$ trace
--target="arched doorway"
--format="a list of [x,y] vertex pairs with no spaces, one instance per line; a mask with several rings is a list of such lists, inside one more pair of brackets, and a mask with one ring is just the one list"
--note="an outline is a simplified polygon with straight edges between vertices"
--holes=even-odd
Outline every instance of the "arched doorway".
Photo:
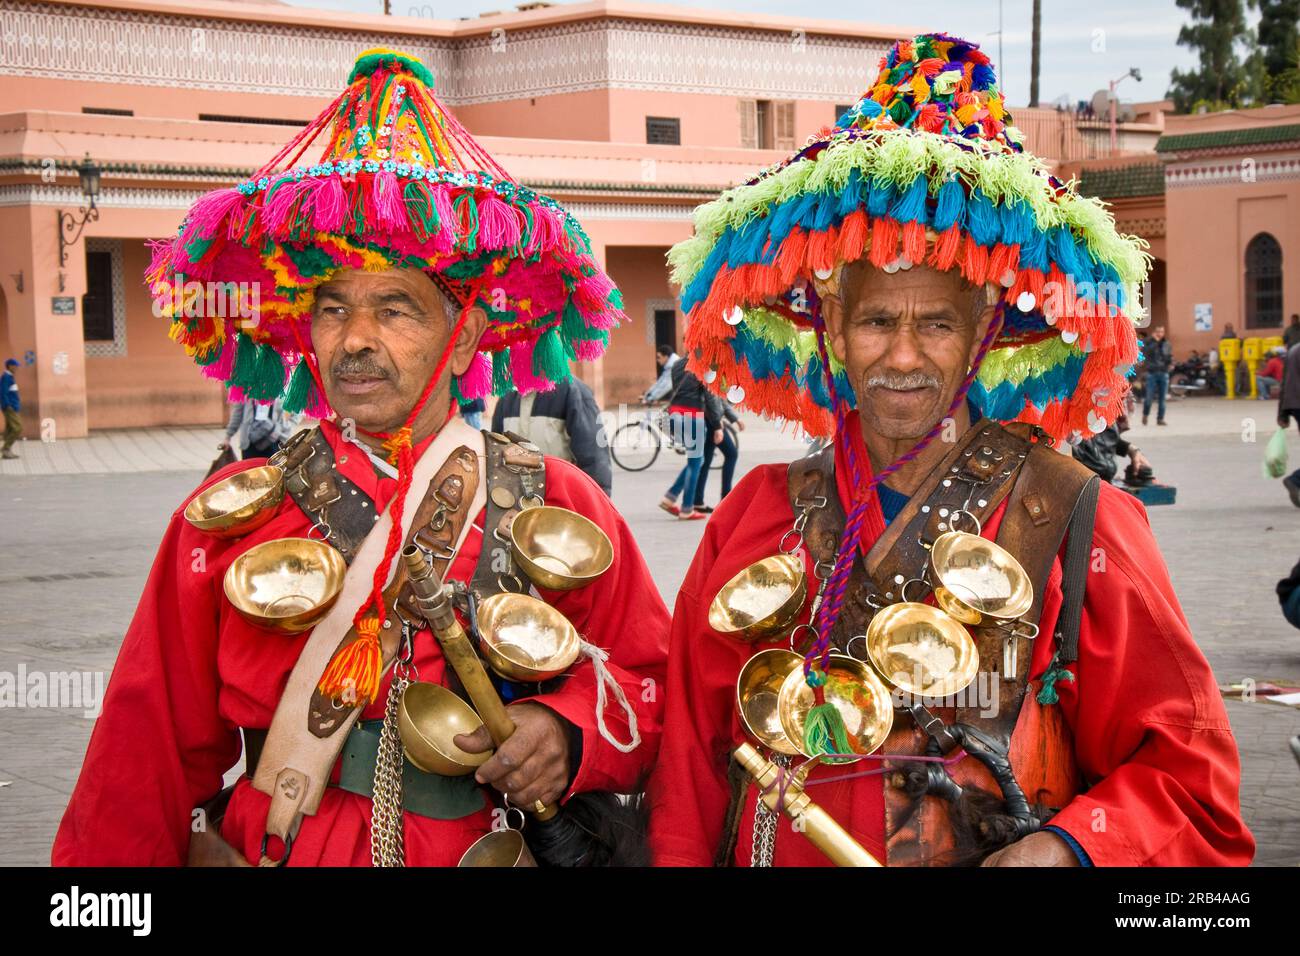
[[1282,248],[1273,235],[1265,232],[1258,234],[1247,243],[1245,254],[1245,328],[1250,329],[1272,329],[1281,327],[1283,306]]

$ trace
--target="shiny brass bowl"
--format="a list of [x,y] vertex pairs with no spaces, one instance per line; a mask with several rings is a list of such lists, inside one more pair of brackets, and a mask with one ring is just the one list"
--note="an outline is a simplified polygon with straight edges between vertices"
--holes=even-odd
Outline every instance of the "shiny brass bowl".
[[492,751],[476,754],[465,752],[453,743],[455,735],[475,732],[483,724],[478,714],[464,701],[445,687],[427,682],[413,682],[404,691],[398,707],[398,730],[407,758],[421,770],[446,776],[460,776],[469,774],[491,757]]
[[514,559],[529,578],[540,588],[563,591],[576,589],[592,582],[609,568],[613,559],[613,548],[608,536],[594,522],[574,512],[554,506],[525,508],[515,517],[511,526],[511,542]]
[[943,610],[962,623],[976,625],[983,623],[986,618],[996,621],[1014,620],[1026,613],[1033,604],[1033,587],[1030,578],[1016,559],[996,543],[971,533],[954,531],[942,534],[934,541],[930,555],[932,570],[938,583],[934,589],[935,599]]
[[548,680],[568,670],[580,652],[580,639],[578,633],[562,613],[543,602],[528,595],[504,592],[490,596],[477,607],[477,620],[482,650],[493,670],[508,680],[531,682]]
[[284,495],[283,470],[276,465],[265,465],[234,474],[205,489],[191,500],[184,510],[184,517],[193,527],[219,538],[227,539],[241,536],[259,528],[272,518]]
[[249,549],[233,561],[223,578],[225,596],[241,615],[254,624],[286,633],[299,633],[312,627],[327,613],[337,599],[342,587],[346,566],[339,552],[322,541],[305,538],[283,538],[264,542]]
[[[849,741],[854,753],[861,757],[871,754],[881,746],[892,728],[893,704],[886,686],[867,664],[847,656],[833,655],[828,662],[828,679],[824,687],[825,700],[839,711],[849,735]],[[787,675],[778,694],[778,714],[782,728],[790,742],[806,757],[819,756],[808,751],[804,735],[805,720],[814,703],[813,691],[806,683],[802,667],[797,667]],[[850,762],[857,757],[823,757],[824,762]]]
[[924,697],[944,697],[955,693],[969,685],[977,673],[979,664],[978,650],[972,637],[963,625],[938,608],[926,604],[907,602],[888,606],[875,613],[867,632],[866,643],[869,657],[879,674],[895,686],[911,694]]
[[783,754],[795,755],[799,752],[783,731],[778,712],[778,694],[785,679],[791,671],[800,668],[803,660],[800,656],[788,650],[778,648],[761,651],[749,659],[740,672],[736,689],[738,711],[743,725],[752,737],[767,748]]
[[522,867],[536,867],[537,864],[519,830],[507,828],[493,830],[478,839],[463,855],[457,865],[459,867],[495,867],[499,868]]
[[753,563],[734,576],[716,595],[709,608],[709,625],[717,632],[744,642],[752,642],[777,635],[790,626],[798,616],[806,596],[806,578],[802,558],[794,554],[778,554]]

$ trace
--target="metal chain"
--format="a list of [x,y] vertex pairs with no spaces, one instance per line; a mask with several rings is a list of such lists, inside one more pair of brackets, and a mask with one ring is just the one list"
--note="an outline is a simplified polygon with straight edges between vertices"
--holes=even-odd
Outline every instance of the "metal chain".
[[[773,863],[779,816],[777,812],[768,808],[760,796],[756,804],[752,840],[751,867],[771,867]],[[791,756],[783,754],[773,754],[773,762],[783,769],[788,771],[791,761]]]
[[376,867],[405,867],[402,775],[404,758],[398,730],[398,711],[403,692],[410,683],[407,664],[402,660],[410,649],[411,627],[404,624],[399,660],[395,665],[381,731],[373,782],[371,844],[372,865]]

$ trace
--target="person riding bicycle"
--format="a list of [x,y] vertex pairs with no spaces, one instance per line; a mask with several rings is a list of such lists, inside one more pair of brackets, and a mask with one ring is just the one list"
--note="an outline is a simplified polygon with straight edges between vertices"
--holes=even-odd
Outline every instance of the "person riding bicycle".
[[660,371],[660,375],[653,384],[642,397],[642,401],[647,404],[661,400],[669,395],[672,390],[671,369],[680,362],[680,358],[671,345],[661,343],[657,345],[655,358],[656,364]]

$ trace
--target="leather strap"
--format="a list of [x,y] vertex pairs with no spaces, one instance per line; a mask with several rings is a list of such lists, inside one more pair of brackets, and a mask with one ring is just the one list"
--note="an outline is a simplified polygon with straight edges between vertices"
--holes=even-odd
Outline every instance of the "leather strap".
[[[325,737],[304,720],[316,695],[318,679],[351,627],[351,617],[370,588],[370,581],[385,546],[380,537],[368,536],[361,546],[345,580],[339,601],[311,632],[279,701],[253,782],[254,787],[272,798],[267,820],[267,834],[290,840],[302,816],[315,813],[346,735],[337,732],[350,727],[360,713],[357,708],[341,710]],[[444,453],[454,462],[483,439],[457,419],[449,422],[415,466],[412,488],[440,487],[448,460],[439,461]],[[470,451],[475,464],[473,485],[466,476],[464,515],[473,515],[482,504],[482,495],[478,493],[478,455]],[[400,627],[394,626],[381,633],[386,668],[396,652]],[[406,540],[429,518],[407,507],[411,520]],[[383,519],[375,526],[380,535],[386,535],[388,522]]]
[[1080,495],[1070,522],[1065,554],[1062,567],[1062,605],[1059,615],[1055,638],[1058,646],[1058,660],[1061,665],[1077,662],[1082,610],[1085,596],[1096,510],[1099,498],[1100,478],[1093,476]]
[[359,546],[379,518],[374,502],[352,482],[338,472],[334,450],[318,426],[294,435],[270,461],[284,469],[285,490],[318,530],[340,553],[346,562],[350,564]]
[[[919,577],[929,558],[925,546],[951,527],[952,511],[966,507],[983,525],[1002,502],[1011,496],[996,540],[1021,562],[1034,584],[1034,602],[1024,621],[1038,623],[1048,577],[1075,503],[1091,475],[1071,459],[1029,439],[1036,437],[1032,426],[1002,426],[984,418],[965,433],[913,495],[863,561],[855,561],[845,602],[831,639],[841,651],[853,637],[864,633],[873,611],[867,599],[886,604],[902,600],[902,584]],[[971,629],[978,647],[983,686],[997,688],[999,697],[994,714],[987,707],[935,708],[934,713],[947,723],[959,720],[987,734],[1007,750],[1025,698],[1031,654],[1022,648],[1014,675],[1001,675],[1005,630],[989,627]],[[886,812],[889,861],[893,866],[937,862],[952,845],[946,800],[916,800],[898,789],[900,774],[886,778]],[[835,487],[832,449],[792,464],[787,479],[792,502],[821,493],[828,503],[811,514],[804,540],[816,561],[833,561],[845,520]],[[899,720],[881,750],[888,754],[924,754],[931,739],[911,719]],[[997,786],[982,765],[966,759],[951,774],[958,782],[997,794]],[[929,589],[913,584],[906,595],[912,601],[923,601]],[[1080,532],[1078,538],[1090,544],[1091,535]],[[962,523],[959,530],[974,530]]]
[[470,586],[477,601],[502,592],[527,593],[530,583],[515,565],[510,540],[511,524],[526,502],[541,503],[544,499],[546,481],[544,456],[536,444],[513,433],[485,432],[486,440],[485,469],[488,483],[483,547]]
[[[467,503],[473,500],[479,481],[476,455],[469,447],[461,446],[454,451],[430,481],[403,544],[414,544],[430,556],[434,573],[441,579],[455,553],[454,544],[460,540],[462,529],[471,519]],[[382,594],[387,608],[386,625],[380,636],[385,671],[390,666],[399,649],[401,624],[404,620],[419,624],[424,619],[414,604],[404,563],[397,559],[393,578]],[[316,737],[328,737],[339,728],[341,714],[356,708],[340,708],[318,689],[313,692],[308,711],[308,727]],[[359,637],[354,623],[335,649],[336,654]]]

